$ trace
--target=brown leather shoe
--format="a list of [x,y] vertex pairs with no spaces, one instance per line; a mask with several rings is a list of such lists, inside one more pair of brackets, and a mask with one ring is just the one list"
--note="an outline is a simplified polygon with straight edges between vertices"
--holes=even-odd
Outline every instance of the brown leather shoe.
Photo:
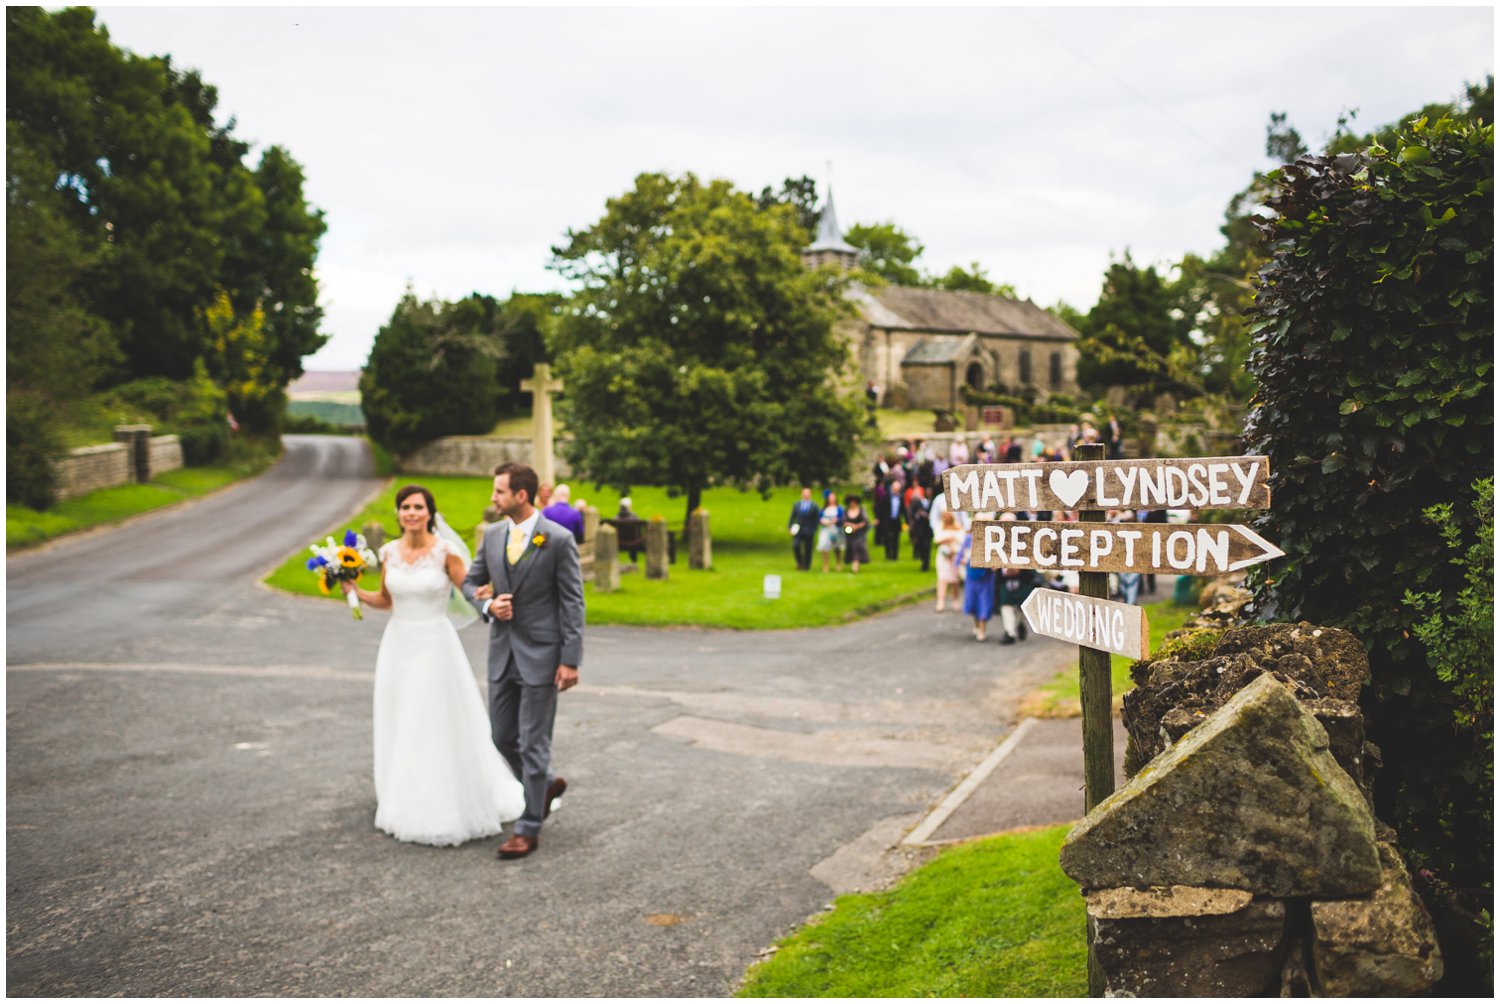
[[559,776],[554,778],[546,791],[543,809],[543,820],[549,816],[554,801],[562,796],[568,787],[565,779]]
[[497,856],[501,859],[509,860],[525,857],[537,849],[538,841],[537,837],[514,834],[497,849]]

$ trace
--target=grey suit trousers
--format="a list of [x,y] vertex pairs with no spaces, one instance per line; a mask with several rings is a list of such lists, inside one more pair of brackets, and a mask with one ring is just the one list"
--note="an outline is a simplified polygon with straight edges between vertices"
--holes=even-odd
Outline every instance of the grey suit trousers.
[[512,655],[499,679],[490,678],[488,688],[493,742],[523,786],[526,810],[514,826],[514,833],[535,837],[539,832],[546,809],[546,792],[554,777],[550,767],[550,745],[559,694],[554,683],[530,684],[524,681]]

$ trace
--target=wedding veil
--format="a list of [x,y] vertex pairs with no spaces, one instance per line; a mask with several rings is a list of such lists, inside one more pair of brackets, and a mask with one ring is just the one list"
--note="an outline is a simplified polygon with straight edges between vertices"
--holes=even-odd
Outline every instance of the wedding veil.
[[[458,630],[466,627],[480,618],[475,607],[465,598],[457,587],[452,587],[447,610],[448,616]],[[447,542],[460,557],[466,567],[471,563],[472,555],[462,537],[448,525],[440,512],[435,517],[436,533]]]

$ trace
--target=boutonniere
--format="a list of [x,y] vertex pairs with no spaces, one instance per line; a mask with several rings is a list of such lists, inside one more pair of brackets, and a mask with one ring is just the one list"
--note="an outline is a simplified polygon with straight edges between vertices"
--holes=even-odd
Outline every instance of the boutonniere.
[[538,533],[533,537],[531,542],[534,547],[539,549],[545,546],[547,538],[544,534]]

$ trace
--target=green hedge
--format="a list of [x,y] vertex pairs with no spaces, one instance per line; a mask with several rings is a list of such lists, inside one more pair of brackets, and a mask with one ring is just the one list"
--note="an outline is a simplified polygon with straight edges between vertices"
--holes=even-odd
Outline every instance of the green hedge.
[[1304,158],[1274,174],[1273,219],[1264,225],[1270,254],[1251,313],[1255,343],[1248,368],[1260,386],[1247,425],[1248,450],[1271,457],[1273,509],[1256,525],[1287,554],[1254,576],[1259,605],[1271,616],[1345,627],[1362,639],[1371,653],[1371,679],[1364,698],[1373,741],[1384,749],[1384,767],[1377,775],[1377,814],[1397,827],[1403,847],[1431,886],[1452,892],[1440,897],[1453,933],[1444,948],[1454,992],[1484,990],[1490,979],[1487,966],[1475,961],[1489,941],[1479,910],[1488,909],[1493,869],[1492,790],[1482,780],[1493,753],[1473,732],[1454,728],[1455,688],[1435,672],[1413,630],[1416,617],[1403,601],[1407,590],[1455,597],[1464,584],[1438,528],[1422,518],[1424,509],[1453,502],[1452,518],[1473,534],[1470,485],[1493,469],[1493,126],[1412,121],[1392,147],[1328,158]]

